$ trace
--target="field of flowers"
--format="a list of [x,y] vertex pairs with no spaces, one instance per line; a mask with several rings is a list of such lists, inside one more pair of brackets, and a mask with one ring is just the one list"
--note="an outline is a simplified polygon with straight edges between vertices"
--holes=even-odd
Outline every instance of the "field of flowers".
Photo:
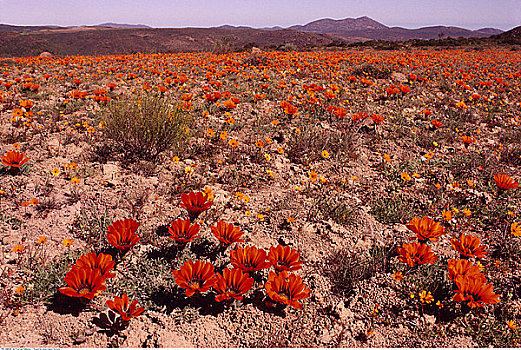
[[37,57],[0,59],[0,346],[113,347],[387,347],[518,346],[521,320],[521,138],[521,55],[520,51],[446,50],[376,51],[370,49],[358,51],[205,53],[114,56]]

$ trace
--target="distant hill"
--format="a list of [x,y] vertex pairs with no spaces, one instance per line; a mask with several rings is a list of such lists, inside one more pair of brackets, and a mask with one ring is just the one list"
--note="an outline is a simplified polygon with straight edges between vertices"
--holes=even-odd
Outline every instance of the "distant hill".
[[314,21],[304,25],[291,26],[290,29],[300,30],[299,31],[320,33],[333,35],[338,38],[341,38],[347,41],[360,40],[379,40],[402,41],[413,39],[421,39],[425,40],[451,37],[454,38],[462,37],[467,38],[478,38],[487,37],[502,31],[492,28],[486,28],[476,31],[466,29],[457,27],[437,26],[424,27],[416,29],[408,29],[400,27],[389,27],[365,16],[357,18],[347,18],[338,20],[330,19],[322,19]]
[[23,32],[0,32],[0,57],[23,56],[35,56],[46,50],[56,55],[99,55],[143,53],[192,52],[201,51],[228,51],[256,46],[262,48],[275,48],[289,44],[296,48],[300,48],[322,46],[330,44],[333,40],[330,36],[318,33],[306,33],[288,29],[278,30],[235,29],[199,28],[124,29],[100,27],[75,27],[77,28],[45,30],[27,33]]
[[495,28],[482,28],[475,31],[483,33],[490,35],[497,35],[502,33],[505,31]]
[[149,53],[173,52],[215,51],[217,52],[239,50],[255,46],[262,48],[278,48],[289,44],[296,48],[312,47],[379,40],[386,41],[405,41],[413,39],[425,40],[455,38],[487,38],[493,35],[497,41],[506,43],[519,42],[519,27],[504,33],[496,28],[483,28],[475,31],[457,27],[439,26],[424,27],[416,29],[409,29],[398,27],[389,27],[368,17],[339,19],[320,19],[304,25],[298,25],[285,29],[278,27],[256,29],[244,26],[223,25],[215,28],[151,28],[145,25],[106,23],[93,26],[62,27],[58,26],[17,26],[0,24],[0,57],[37,55],[46,50],[56,55],[69,55],[126,54],[138,52]]
[[0,32],[23,32],[34,31],[45,30],[63,28],[65,27],[54,26],[50,25],[46,26],[19,26],[3,24],[0,24]]
[[140,24],[121,24],[109,22],[110,23],[104,23],[96,25],[94,26],[98,27],[102,27],[130,29],[134,29],[153,28],[151,27],[146,25]]
[[491,39],[495,40],[502,43],[515,44],[521,44],[521,25],[510,30],[500,34],[492,36]]

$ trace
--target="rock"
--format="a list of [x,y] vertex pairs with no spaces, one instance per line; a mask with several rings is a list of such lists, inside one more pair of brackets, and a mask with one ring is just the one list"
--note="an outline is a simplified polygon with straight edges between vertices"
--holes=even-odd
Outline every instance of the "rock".
[[262,55],[263,53],[264,52],[260,49],[256,47],[252,47],[251,52],[251,57],[257,57]]
[[119,168],[116,164],[110,163],[106,163],[108,164],[103,164],[103,175],[106,180],[115,180],[119,175]]
[[404,83],[408,81],[408,79],[405,75],[405,74],[397,72],[393,72],[391,76],[392,79],[401,83]]
[[352,311],[345,307],[345,302],[342,300],[335,306],[334,311],[338,316],[340,320],[340,321],[345,322],[349,319],[355,318],[354,317],[354,315]]
[[39,56],[39,57],[50,58],[54,56],[49,52],[42,52]]
[[424,314],[424,319],[427,324],[435,324],[436,318],[435,316],[431,315]]

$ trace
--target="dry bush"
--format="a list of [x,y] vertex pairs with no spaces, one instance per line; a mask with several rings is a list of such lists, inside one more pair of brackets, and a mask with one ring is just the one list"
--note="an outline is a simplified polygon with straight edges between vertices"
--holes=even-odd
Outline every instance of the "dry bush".
[[186,138],[185,129],[188,124],[188,115],[175,106],[165,96],[149,93],[145,93],[110,102],[102,119],[106,123],[105,136],[114,141],[127,159],[142,159],[152,161],[156,161],[162,152],[172,148],[179,147],[183,144]]

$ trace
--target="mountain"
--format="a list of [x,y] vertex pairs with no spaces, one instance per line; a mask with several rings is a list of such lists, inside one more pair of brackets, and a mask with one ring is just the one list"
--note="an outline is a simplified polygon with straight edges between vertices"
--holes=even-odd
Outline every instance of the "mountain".
[[140,24],[121,24],[109,22],[108,23],[104,23],[96,25],[94,26],[99,27],[119,28],[124,29],[134,29],[153,28],[151,27],[146,25]]

